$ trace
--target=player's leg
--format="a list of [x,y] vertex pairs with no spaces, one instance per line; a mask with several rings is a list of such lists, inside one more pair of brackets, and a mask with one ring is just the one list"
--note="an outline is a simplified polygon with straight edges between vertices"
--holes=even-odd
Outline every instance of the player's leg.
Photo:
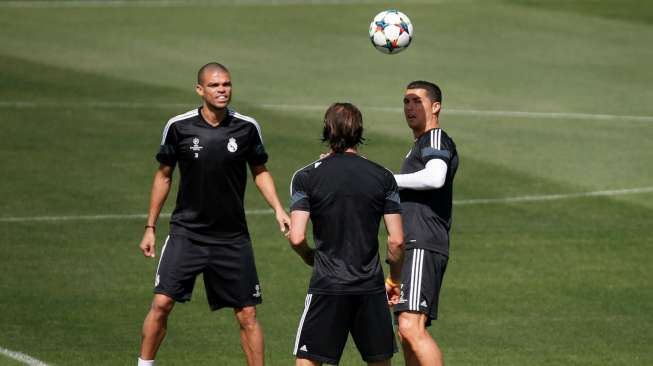
[[155,277],[154,298],[143,325],[141,351],[139,363],[144,364],[141,360],[153,361],[167,331],[167,319],[174,306],[174,302],[184,302],[190,300],[196,276],[201,270],[207,254],[200,249],[192,245],[188,238],[170,235],[162,248]]
[[384,291],[376,294],[370,294],[351,296],[356,298],[356,303],[357,307],[351,328],[352,337],[364,361],[369,365],[381,366],[386,365],[390,365],[393,354],[397,352],[397,346],[395,340],[394,331],[387,297]]
[[442,353],[437,344],[430,335],[426,328],[427,316],[421,313],[403,312],[399,316],[399,332],[405,354],[405,361],[407,366],[443,366],[443,358]]
[[224,307],[234,308],[234,312],[240,328],[239,333],[241,344],[247,359],[248,365],[264,365],[264,338],[262,328],[256,317],[256,306],[262,302],[262,295],[254,259],[254,255],[251,242],[246,240],[238,243],[214,245],[209,248],[211,253],[208,266],[204,269],[204,282],[209,303],[212,310],[217,310]]
[[247,361],[249,366],[260,366],[264,364],[264,341],[262,328],[256,317],[256,309],[253,305],[248,307],[234,309],[236,318],[238,320],[240,328],[240,336],[242,348],[246,355]]
[[162,341],[165,336],[167,329],[167,322],[168,316],[172,310],[174,305],[174,300],[167,295],[155,294],[151,306],[150,310],[147,315],[144,322],[142,332],[142,339],[140,357],[141,360],[154,360],[156,354]]
[[301,358],[297,358],[296,361],[296,366],[321,366],[322,364],[323,363],[318,361],[306,359]]
[[306,295],[304,310],[300,319],[294,346],[293,354],[296,358],[296,365],[308,366],[313,365],[319,365],[323,363],[337,365],[344,349],[348,336],[354,312],[351,305],[350,296],[346,295],[310,294]]
[[412,350],[409,343],[405,340],[403,338],[399,332],[398,333],[399,337],[402,348],[403,356],[404,354],[404,359],[406,366],[410,366],[419,365],[419,364],[416,357],[414,352]]
[[441,285],[447,262],[447,257],[438,253],[418,248],[407,251],[405,256],[401,282],[401,293],[399,304],[395,305],[394,310],[398,314],[398,325],[400,338],[404,352],[405,361],[407,366],[420,365],[443,365],[442,353],[437,344],[425,328],[430,325],[432,319],[436,319]]

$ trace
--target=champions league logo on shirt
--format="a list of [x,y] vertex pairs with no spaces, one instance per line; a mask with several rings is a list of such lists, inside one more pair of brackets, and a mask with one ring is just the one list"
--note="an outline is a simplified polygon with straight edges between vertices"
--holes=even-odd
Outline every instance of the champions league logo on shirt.
[[235,138],[230,138],[227,145],[227,150],[232,153],[237,151],[238,147]]
[[193,137],[193,146],[190,147],[190,150],[194,151],[194,158],[196,158],[196,160],[199,156],[199,151],[200,151],[204,148],[201,146],[199,146],[199,142],[200,142],[199,138],[195,137],[194,139]]

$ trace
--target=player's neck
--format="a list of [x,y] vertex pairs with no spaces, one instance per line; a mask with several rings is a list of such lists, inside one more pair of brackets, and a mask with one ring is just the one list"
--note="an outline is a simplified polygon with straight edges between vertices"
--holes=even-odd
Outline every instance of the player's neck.
[[204,120],[210,125],[216,128],[225,117],[227,113],[227,108],[223,108],[219,109],[204,104],[201,109],[201,113]]
[[[341,153],[347,153],[358,154],[358,153],[357,149],[352,147],[353,148],[348,148],[340,152]],[[328,156],[336,154],[337,152],[330,150],[328,154],[327,154]]]
[[433,129],[440,128],[438,116],[433,116],[433,118],[425,123],[424,127],[422,128],[415,129],[413,130],[414,138],[417,139],[423,135],[427,132]]

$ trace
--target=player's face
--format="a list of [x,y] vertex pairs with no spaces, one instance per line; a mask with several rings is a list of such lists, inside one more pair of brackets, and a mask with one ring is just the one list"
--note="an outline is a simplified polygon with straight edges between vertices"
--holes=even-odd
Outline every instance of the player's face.
[[231,99],[232,87],[231,81],[229,73],[222,70],[212,69],[204,71],[201,84],[196,85],[196,92],[203,98],[205,105],[218,109],[223,109],[227,107]]
[[426,90],[422,89],[406,89],[403,102],[404,104],[404,114],[407,123],[411,129],[423,129],[428,121],[440,110],[440,102],[432,102]]

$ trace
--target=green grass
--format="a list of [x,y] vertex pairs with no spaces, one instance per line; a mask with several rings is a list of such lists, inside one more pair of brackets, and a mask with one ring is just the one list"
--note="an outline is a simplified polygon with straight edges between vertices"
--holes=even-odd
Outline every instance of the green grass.
[[[443,125],[457,143],[462,163],[455,183],[455,200],[572,193],[653,186],[653,121],[473,116],[447,113],[447,109],[495,110],[653,116],[653,48],[652,10],[647,1],[479,1],[327,4],[259,5],[185,6],[138,6],[8,7],[0,1],[0,124],[1,217],[145,213],[161,130],[167,119],[198,104],[192,86],[197,67],[210,60],[219,60],[231,67],[235,85],[234,107],[260,121],[280,197],[287,203],[290,174],[325,150],[319,142],[323,109],[336,100],[350,100],[362,108],[368,142],[361,152],[395,171],[413,141],[400,113],[402,88],[409,81],[422,78],[437,81],[445,91]],[[459,205],[455,208],[451,258],[445,279],[439,319],[431,330],[450,365],[651,365],[653,308],[652,278],[647,270],[653,260],[653,193],[604,197],[589,197],[529,203]],[[138,354],[142,321],[149,305],[155,262],[142,257],[137,248],[144,220],[118,219],[44,222],[0,222],[0,347],[25,353],[54,365],[133,365]],[[279,235],[272,216],[254,214],[248,218],[265,299],[258,312],[266,335],[266,359],[269,365],[291,365],[294,337],[310,273]],[[175,308],[159,359],[159,365],[217,364],[244,365],[236,327],[231,311],[209,312],[203,288],[199,283],[192,302]],[[377,11],[393,6],[407,13],[415,23],[416,37],[410,49],[397,56],[382,56],[367,43],[366,26]],[[247,209],[266,207],[252,183],[247,190]],[[341,365],[363,364],[350,341]],[[271,108],[264,105],[309,106],[308,110]],[[175,204],[173,191],[164,210],[169,213]],[[166,220],[161,220],[158,239],[165,237]],[[0,366],[19,364],[0,355]],[[398,109],[380,113],[378,107]]]

